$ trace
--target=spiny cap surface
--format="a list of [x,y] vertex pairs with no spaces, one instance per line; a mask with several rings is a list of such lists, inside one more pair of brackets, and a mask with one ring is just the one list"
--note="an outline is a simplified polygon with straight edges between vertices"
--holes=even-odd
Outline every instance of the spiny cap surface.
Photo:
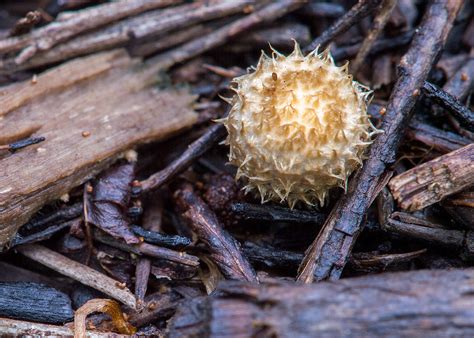
[[236,86],[232,88],[236,94],[228,101],[232,107],[227,117],[221,120],[229,132],[225,143],[230,146],[229,161],[238,167],[236,178],[244,177],[247,184],[244,189],[248,191],[256,191],[261,195],[262,203],[271,200],[282,202],[286,201],[292,208],[299,200],[310,205],[323,204],[330,189],[337,187],[346,188],[348,176],[361,165],[364,151],[371,142],[372,135],[378,132],[370,122],[367,113],[367,104],[371,91],[366,87],[352,80],[352,76],[348,74],[348,65],[337,67],[328,51],[318,54],[316,50],[304,57],[298,46],[295,42],[295,49],[288,57],[274,51],[271,58],[263,53],[256,68],[252,68],[253,72],[234,79]]

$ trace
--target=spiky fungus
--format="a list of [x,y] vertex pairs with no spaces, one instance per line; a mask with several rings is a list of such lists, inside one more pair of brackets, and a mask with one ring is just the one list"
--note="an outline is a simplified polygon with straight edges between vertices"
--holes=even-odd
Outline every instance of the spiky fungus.
[[309,205],[323,204],[330,190],[337,187],[346,189],[348,176],[362,164],[363,152],[372,141],[372,136],[379,132],[371,123],[367,114],[367,105],[372,92],[366,87],[354,81],[348,73],[348,64],[338,68],[328,51],[318,54],[317,49],[306,56],[302,54],[299,45],[295,42],[295,50],[287,57],[273,50],[272,57],[262,54],[257,66],[250,68],[252,72],[234,79],[236,86],[232,88],[236,94],[228,101],[232,107],[227,117],[221,120],[229,133],[225,143],[230,146],[229,161],[238,167],[236,178],[244,177],[246,181],[245,191],[256,191],[261,195],[262,203],[271,200],[288,203],[292,209],[299,200]]

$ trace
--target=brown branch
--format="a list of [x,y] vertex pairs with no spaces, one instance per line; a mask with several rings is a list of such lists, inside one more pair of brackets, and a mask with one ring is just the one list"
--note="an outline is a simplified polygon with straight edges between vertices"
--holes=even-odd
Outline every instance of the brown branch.
[[223,229],[214,212],[208,206],[194,191],[190,184],[184,184],[174,194],[177,205],[191,229],[206,246],[209,251],[212,259],[227,278],[254,282],[258,281],[256,274],[246,258],[242,256],[239,245],[233,237]]
[[185,44],[175,49],[152,58],[148,63],[159,69],[170,67],[175,64],[189,59],[205,52],[211,49],[223,44],[230,39],[255,26],[263,23],[272,21],[282,16],[303,6],[307,1],[281,0],[264,7],[247,16],[222,27],[209,34]]
[[324,48],[328,42],[349,29],[355,24],[362,19],[371,13],[377,7],[378,7],[382,0],[360,0],[357,4],[352,7],[348,12],[341,17],[334,23],[325,31],[318,37],[309,44],[304,50],[306,52],[311,52],[319,46]]
[[309,284],[315,277],[318,281],[327,278],[338,279],[355,242],[362,228],[361,222],[367,210],[379,191],[381,179],[388,166],[396,161],[396,152],[415,103],[419,95],[419,91],[429,72],[436,57],[444,44],[460,6],[461,2],[454,0],[434,1],[428,8],[409,49],[400,62],[400,75],[392,93],[381,128],[385,132],[379,135],[371,147],[368,158],[363,167],[352,177],[347,192],[334,207],[325,223],[321,232],[306,252],[306,256],[299,269],[298,280]]
[[15,60],[17,64],[21,64],[33,56],[39,51],[45,51],[57,44],[83,32],[102,26],[114,21],[149,10],[167,6],[176,2],[176,0],[123,0],[104,4],[73,12],[67,15],[60,16],[57,20],[32,32],[26,36],[22,36],[18,38],[11,38],[0,42],[0,52],[13,51],[20,48],[24,48]]
[[391,14],[397,3],[397,0],[383,0],[380,6],[380,10],[374,20],[373,26],[364,40],[355,59],[351,65],[351,69],[354,75],[357,74],[360,68],[366,57],[369,53],[375,41],[380,34],[383,30]]
[[[148,12],[115,23],[93,32],[82,35],[57,45],[49,50],[39,53],[26,62],[18,66],[13,57],[0,62],[0,70],[4,73],[10,73],[20,70],[49,64],[74,57],[125,45],[130,42],[137,42],[159,35],[158,48],[161,40],[168,40],[166,33],[205,21],[239,13],[249,4],[245,2],[223,2],[213,1],[205,6],[198,2],[175,7],[163,10],[161,9]],[[155,42],[149,42],[146,48],[154,49]]]
[[62,274],[100,291],[134,309],[136,306],[136,300],[134,296],[128,289],[119,286],[119,282],[97,271],[57,253],[43,246],[34,244],[20,247],[15,249],[25,256]]
[[190,302],[184,302],[169,323],[167,337],[258,337],[383,337],[390,336],[407,337],[430,336],[438,337],[453,336],[474,336],[472,304],[474,269],[453,269],[448,271],[438,270],[427,270],[396,273],[387,273],[356,278],[345,279],[331,283],[321,283],[308,286],[297,286],[281,282],[275,282],[264,285],[251,285],[247,283],[227,281],[221,284],[213,296],[195,299]]
[[152,175],[141,182],[142,188],[144,192],[156,189],[168,182],[177,175],[189,167],[189,165],[209,150],[226,135],[226,128],[221,124],[216,124],[208,128],[207,132],[191,144],[183,154],[164,169]]
[[400,207],[405,210],[412,211],[420,210],[426,207],[442,200],[446,197],[457,192],[461,191],[474,184],[474,144],[470,144],[462,148],[415,167],[393,178],[389,183],[389,187],[395,199]]

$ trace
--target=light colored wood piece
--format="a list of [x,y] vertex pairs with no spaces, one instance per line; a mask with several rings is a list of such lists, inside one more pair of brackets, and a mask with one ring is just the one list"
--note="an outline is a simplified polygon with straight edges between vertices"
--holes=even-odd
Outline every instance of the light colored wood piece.
[[37,77],[36,82],[28,81],[0,88],[0,144],[5,144],[30,136],[43,136],[47,139],[39,144],[25,148],[13,154],[3,151],[0,155],[0,247],[9,242],[19,227],[44,205],[60,197],[74,187],[83,183],[104,169],[129,149],[143,143],[164,139],[192,125],[197,117],[191,107],[194,97],[183,90],[159,90],[153,85],[158,79],[155,66],[152,71],[137,59],[131,59],[124,50],[115,50],[73,60],[47,71]]
[[32,245],[21,246],[15,249],[25,256],[58,272],[73,279],[102,292],[112,298],[117,300],[133,309],[136,309],[136,297],[125,287],[119,286],[121,283],[85,265],[79,263],[40,245],[34,244]]
[[450,195],[463,190],[474,184],[474,143],[417,166],[391,179],[389,183],[389,187],[395,199],[403,210],[413,211],[420,210],[441,200]]

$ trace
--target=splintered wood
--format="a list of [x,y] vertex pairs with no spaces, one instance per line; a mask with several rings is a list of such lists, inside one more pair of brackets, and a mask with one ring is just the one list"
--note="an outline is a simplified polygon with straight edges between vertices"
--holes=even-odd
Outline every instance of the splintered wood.
[[413,211],[420,210],[426,207],[442,200],[447,196],[466,189],[474,184],[474,144],[471,144],[457,150],[415,167],[395,177],[390,181],[389,186],[390,190],[402,209]]
[[45,141],[12,154],[5,151],[0,153],[0,248],[9,242],[19,227],[45,204],[51,202],[92,177],[109,165],[126,151],[142,143],[164,139],[192,125],[197,117],[191,107],[194,97],[185,91],[169,90],[159,90],[151,85],[158,79],[154,69],[144,67],[140,60],[130,58],[125,51],[120,49],[74,60],[40,74],[34,81],[27,81],[0,88],[0,144],[6,144],[30,136],[44,136]]

